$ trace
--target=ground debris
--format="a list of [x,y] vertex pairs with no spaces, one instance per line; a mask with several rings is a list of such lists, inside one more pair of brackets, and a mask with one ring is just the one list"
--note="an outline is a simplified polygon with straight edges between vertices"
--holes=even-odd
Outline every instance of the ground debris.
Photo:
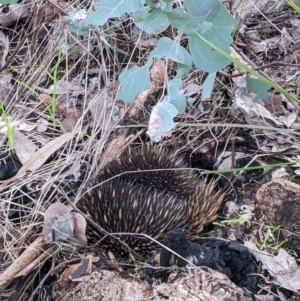
[[114,300],[130,301],[135,300],[153,301],[164,300],[177,301],[181,300],[190,301],[194,300],[205,301],[223,301],[227,300],[233,301],[237,300],[242,301],[255,300],[245,289],[239,288],[234,284],[224,275],[209,269],[205,271],[201,269],[191,269],[183,272],[178,271],[172,273],[166,283],[150,285],[135,278],[126,278],[120,277],[119,273],[114,271],[100,270],[94,272],[88,276],[82,278],[83,281],[76,286],[70,289],[66,292],[62,287],[55,288],[55,294],[65,295],[61,298],[56,295],[55,300],[65,301],[90,300],[99,300],[103,301]]

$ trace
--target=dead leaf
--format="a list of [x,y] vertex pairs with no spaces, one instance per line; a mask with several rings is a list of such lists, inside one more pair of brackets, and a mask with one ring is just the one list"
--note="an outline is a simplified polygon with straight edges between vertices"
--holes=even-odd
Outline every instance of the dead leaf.
[[270,93],[269,91],[268,96],[268,98],[267,99],[263,101],[266,109],[272,113],[273,114],[278,114],[282,109],[282,95],[280,94]]
[[86,227],[86,219],[80,214],[76,212],[73,212],[74,224],[74,235],[81,244],[86,245],[87,243],[87,239],[85,235]]
[[0,68],[2,68],[6,63],[6,58],[8,54],[9,48],[9,41],[7,36],[1,31],[0,32]]
[[299,269],[295,258],[288,254],[284,249],[280,248],[277,256],[273,256],[265,252],[260,251],[254,244],[249,241],[245,241],[244,244],[248,247],[250,251],[253,255],[258,261],[262,262],[262,268],[267,270],[277,281],[281,286],[287,289],[294,291],[300,290],[300,269]]
[[57,150],[71,138],[74,136],[74,132],[70,133],[68,133],[64,134],[45,145],[33,154],[29,160],[24,164],[15,177],[11,179],[22,177],[26,174],[27,171],[33,171],[41,167],[52,154]]
[[45,132],[47,130],[50,123],[45,119],[41,118],[40,120],[39,118],[39,124],[37,126],[37,131],[40,132]]
[[277,125],[282,125],[282,122],[281,122],[274,117],[273,116],[267,109],[258,103],[256,103],[254,107],[251,108],[252,112],[256,113],[255,114],[263,119],[266,119],[272,121]]
[[292,124],[296,121],[297,115],[295,112],[290,113],[288,116],[285,116],[279,119],[289,128],[290,128]]
[[76,126],[78,119],[79,118],[74,116],[72,117],[68,117],[63,119],[61,123],[63,127],[66,132],[72,132]]
[[[36,128],[37,127],[37,123],[30,122],[24,121],[22,121],[18,123],[16,127],[17,127],[17,130],[22,131],[30,132]],[[15,122],[16,121],[12,121],[13,125]]]
[[72,215],[70,211],[66,206],[61,203],[56,203],[49,206],[45,213],[44,217],[43,232],[44,239],[47,243],[51,243],[55,241],[63,240],[67,240],[69,238],[74,238],[74,221]]
[[165,62],[162,60],[159,60],[155,61],[150,70],[151,83],[151,87],[150,90],[152,91],[156,89],[158,89],[162,87],[164,82],[166,69]]
[[30,13],[28,7],[22,3],[18,4],[10,4],[9,7],[10,11],[7,13],[0,12],[0,25],[3,27],[7,27],[13,24],[17,21],[23,18],[28,17]]
[[8,100],[9,102],[9,98],[8,96],[12,93],[13,89],[13,85],[11,83],[12,74],[8,74],[4,73],[7,71],[3,71],[1,75],[0,73],[0,103],[7,105]]
[[14,145],[16,153],[18,157],[23,165],[31,158],[36,151],[37,150],[37,146],[28,137],[17,130],[14,130]]
[[[71,82],[64,80],[58,80],[56,84],[55,94],[58,95],[63,95],[65,94],[77,96],[77,95],[84,94],[84,87],[81,86]],[[54,88],[52,84],[49,89],[41,88],[41,91],[48,94],[53,94],[54,92]]]
[[61,203],[54,203],[49,206],[44,215],[43,233],[44,239],[47,243],[51,243],[55,241],[68,240],[76,240],[85,245],[87,241],[85,234],[86,222],[83,216],[78,213],[74,213],[70,211],[68,207]]
[[164,121],[163,117],[161,115],[156,107],[154,107],[152,111],[150,116],[148,129],[146,133],[150,137],[151,141],[156,141],[154,142],[160,141],[163,135],[164,131],[163,123]]

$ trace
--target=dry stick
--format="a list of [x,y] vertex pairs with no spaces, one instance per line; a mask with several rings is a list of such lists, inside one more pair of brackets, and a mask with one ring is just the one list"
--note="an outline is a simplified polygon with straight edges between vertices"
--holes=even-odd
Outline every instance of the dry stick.
[[25,268],[16,275],[15,278],[19,277],[23,277],[27,275],[31,272],[42,262],[49,257],[52,256],[53,251],[55,250],[57,246],[55,245],[53,245],[46,250],[38,257],[32,262],[28,264]]
[[41,252],[44,252],[44,248],[46,244],[44,240],[42,235],[41,235],[36,238],[36,239],[31,245],[27,247],[23,253],[0,275],[0,291],[2,291],[8,287],[14,280],[18,274],[41,254]]

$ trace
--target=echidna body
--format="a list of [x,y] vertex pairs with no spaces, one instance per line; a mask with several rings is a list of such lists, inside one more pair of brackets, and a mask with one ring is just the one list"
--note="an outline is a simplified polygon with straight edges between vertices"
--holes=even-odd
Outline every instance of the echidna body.
[[[94,181],[84,196],[77,205],[79,209],[86,213],[97,223],[108,232],[119,238],[131,248],[142,255],[150,253],[159,247],[155,242],[138,234],[146,234],[161,243],[170,231],[180,227],[190,240],[197,240],[203,227],[214,220],[217,216],[217,212],[224,196],[222,193],[215,192],[213,183],[206,184],[197,171],[189,168],[182,157],[178,157],[170,151],[157,146],[143,146],[126,151],[116,160],[108,164]],[[88,223],[87,228],[87,236],[89,241],[95,243],[102,239],[104,235]],[[116,240],[107,237],[102,241],[105,247],[109,246],[113,248],[120,247]]]

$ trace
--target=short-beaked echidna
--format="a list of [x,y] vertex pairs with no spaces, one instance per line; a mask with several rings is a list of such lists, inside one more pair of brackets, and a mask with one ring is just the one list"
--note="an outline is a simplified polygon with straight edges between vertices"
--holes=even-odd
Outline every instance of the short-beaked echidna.
[[[206,183],[197,170],[189,168],[182,156],[177,156],[171,151],[159,146],[152,146],[144,145],[136,148],[130,148],[121,154],[119,158],[111,162],[103,169],[77,204],[78,208],[85,213],[108,232],[119,238],[138,253],[143,254],[150,253],[159,247],[156,243],[138,234],[145,234],[160,242],[164,240],[168,232],[177,228],[181,228],[188,238],[193,241],[197,239],[204,226],[210,223],[217,218],[217,212],[224,197],[224,193],[215,191],[214,182]],[[86,234],[89,242],[95,243],[102,239],[104,235],[97,229],[88,223]],[[103,241],[104,246],[110,245],[113,249],[117,243],[114,239],[106,237]],[[119,237],[118,233],[123,233]]]

